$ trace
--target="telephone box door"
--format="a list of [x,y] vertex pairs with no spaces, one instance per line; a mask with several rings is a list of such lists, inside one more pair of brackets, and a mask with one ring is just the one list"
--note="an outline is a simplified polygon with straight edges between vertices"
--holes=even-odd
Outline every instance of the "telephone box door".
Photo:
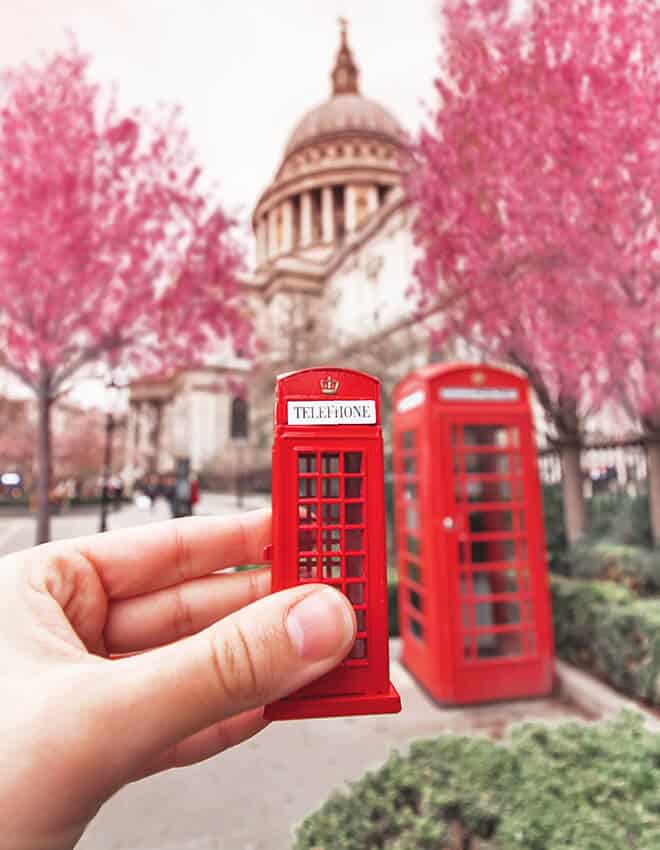
[[535,603],[544,559],[540,525],[533,518],[541,514],[529,420],[518,414],[472,417],[455,417],[443,423],[444,455],[447,460],[446,480],[451,482],[445,491],[444,508],[438,522],[449,573],[449,586],[459,689],[461,672],[482,664],[491,666],[497,662],[531,661],[536,654]]
[[[285,582],[291,586],[307,582],[329,584],[343,591],[353,605],[357,622],[357,636],[351,653],[338,667],[299,693],[303,696],[372,692],[388,687],[389,681],[384,652],[369,654],[377,644],[372,635],[372,625],[376,625],[375,608],[384,605],[384,572],[383,517],[367,516],[367,511],[376,511],[383,497],[376,489],[381,484],[370,470],[383,469],[376,453],[381,452],[380,440],[329,439],[306,446],[299,438],[284,447],[283,466],[290,504],[297,504],[297,511],[291,511],[286,536],[291,557],[287,559]],[[370,487],[375,488],[376,498],[369,498]]]

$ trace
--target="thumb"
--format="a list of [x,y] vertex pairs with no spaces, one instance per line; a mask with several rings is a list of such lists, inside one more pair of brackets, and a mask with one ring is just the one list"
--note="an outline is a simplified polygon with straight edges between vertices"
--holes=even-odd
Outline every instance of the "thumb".
[[127,757],[133,762],[135,757],[148,756],[218,721],[273,701],[294,691],[335,667],[349,652],[355,637],[355,617],[349,601],[342,593],[329,586],[309,585],[286,590],[266,597],[232,614],[195,636],[145,654],[113,662],[114,669],[107,682],[112,688],[112,695],[106,704],[110,710],[107,722],[124,742]]

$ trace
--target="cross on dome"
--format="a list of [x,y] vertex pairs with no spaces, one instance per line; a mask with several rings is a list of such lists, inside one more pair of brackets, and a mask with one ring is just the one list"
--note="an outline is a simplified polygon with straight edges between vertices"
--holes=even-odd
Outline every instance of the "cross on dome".
[[331,74],[332,82],[332,95],[359,94],[359,71],[348,43],[348,21],[341,16],[339,20],[340,30],[340,45],[334,68]]

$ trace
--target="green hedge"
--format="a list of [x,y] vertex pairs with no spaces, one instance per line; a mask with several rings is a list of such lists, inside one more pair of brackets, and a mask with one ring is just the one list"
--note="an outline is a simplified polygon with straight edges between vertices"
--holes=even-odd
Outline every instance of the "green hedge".
[[[637,496],[630,496],[625,493],[604,493],[597,493],[587,500],[587,522],[589,538],[592,542],[606,540],[626,545],[650,548],[652,544],[648,496],[644,494]],[[560,563],[566,554],[568,549],[564,525],[562,488],[560,484],[542,486],[543,507],[547,547],[551,563]]]
[[534,723],[515,728],[505,745],[486,739],[449,736],[413,743],[408,756],[393,754],[382,768],[367,775],[344,793],[336,793],[299,827],[294,850],[536,850],[656,850],[660,845],[660,738],[645,731],[638,718],[629,714],[610,724],[593,726],[570,723],[551,729]]
[[599,542],[587,541],[576,545],[567,556],[568,570],[571,576],[579,578],[605,580],[621,584],[640,596],[651,596],[660,594],[660,551],[637,546],[604,540]]
[[600,582],[553,577],[551,584],[556,648],[559,656],[597,675],[629,696],[660,707],[660,598],[640,599],[623,586],[610,582]]

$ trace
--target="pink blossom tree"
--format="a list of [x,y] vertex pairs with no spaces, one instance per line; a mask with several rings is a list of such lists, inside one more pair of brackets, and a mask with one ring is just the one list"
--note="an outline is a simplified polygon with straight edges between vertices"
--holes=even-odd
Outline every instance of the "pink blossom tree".
[[631,309],[626,290],[637,288],[659,262],[656,234],[659,155],[658,114],[659,99],[657,49],[660,15],[656,0],[535,0],[523,15],[513,16],[507,0],[451,0],[446,6],[443,50],[436,87],[439,103],[413,148],[415,166],[408,177],[408,192],[416,205],[415,234],[423,255],[416,268],[415,290],[423,306],[454,296],[443,322],[442,336],[459,335],[485,356],[514,364],[527,374],[552,427],[562,457],[566,532],[570,542],[576,541],[586,529],[579,460],[584,420],[608,395],[621,397],[629,377],[629,361],[614,355],[623,339],[636,352],[641,313]]
[[120,114],[113,91],[90,80],[89,60],[73,46],[41,65],[23,67],[5,74],[0,102],[0,365],[18,377],[38,397],[38,541],[49,539],[48,506],[52,404],[78,374],[95,363],[110,368],[153,371],[198,361],[224,338],[243,346],[251,331],[242,306],[237,276],[242,257],[232,236],[232,223],[201,184],[201,174],[177,109]]

